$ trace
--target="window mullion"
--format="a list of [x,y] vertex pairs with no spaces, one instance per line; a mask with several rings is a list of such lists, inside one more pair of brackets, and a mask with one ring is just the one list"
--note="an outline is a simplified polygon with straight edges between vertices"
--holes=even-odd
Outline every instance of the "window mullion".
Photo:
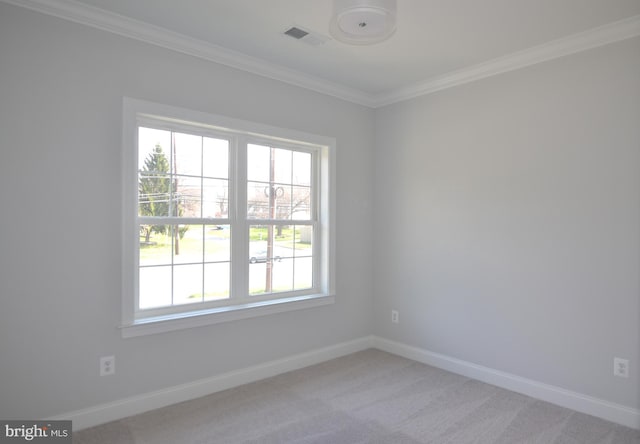
[[248,281],[249,267],[248,257],[249,253],[248,238],[249,230],[247,220],[247,138],[239,135],[233,139],[233,154],[230,158],[234,204],[233,216],[230,215],[232,222],[232,264],[231,299],[244,299],[248,293],[249,289]]
[[312,220],[317,221],[320,214],[321,200],[323,197],[321,180],[322,176],[321,171],[322,166],[319,157],[319,152],[312,153],[311,183],[312,185],[312,200],[310,210]]
[[165,217],[159,216],[137,216],[137,223],[141,224],[164,225],[168,225],[172,224],[176,225],[196,225],[200,224],[211,225],[226,225],[230,223],[228,218],[209,218],[187,217],[181,217],[169,216]]
[[[201,293],[202,295],[201,302],[205,302],[205,297],[206,267],[205,263],[206,255],[206,250],[207,246],[205,241],[206,225],[202,224],[202,262],[201,266],[202,272]],[[204,139],[201,135],[200,140],[200,192],[201,202],[204,202]],[[200,209],[200,217],[203,218],[203,203]]]
[[[170,183],[169,190],[169,216],[178,216],[177,211],[174,213],[174,196],[177,190],[174,189],[175,180],[174,171],[176,171],[174,162],[176,157],[175,132],[171,131],[171,142],[169,163],[170,167],[169,182]],[[170,240],[171,246],[171,306],[175,305],[175,259],[175,236],[177,235],[174,231],[177,225],[170,225],[170,230],[171,236]]]

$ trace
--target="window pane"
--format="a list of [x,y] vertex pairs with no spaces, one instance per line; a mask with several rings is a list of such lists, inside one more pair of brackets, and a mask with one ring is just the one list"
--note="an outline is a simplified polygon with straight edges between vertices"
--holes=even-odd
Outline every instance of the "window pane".
[[274,228],[274,255],[281,257],[293,257],[294,245],[293,243],[294,239],[294,230],[293,226],[283,225],[275,225]]
[[293,290],[293,259],[282,259],[273,262],[273,279],[272,292],[284,292]]
[[201,263],[203,260],[204,236],[204,225],[180,225],[178,226],[172,226],[173,252],[173,264],[196,263]]
[[204,301],[225,299],[229,298],[230,292],[230,263],[217,263],[215,264],[205,264],[204,273]]
[[172,282],[172,270],[171,266],[164,266],[160,267],[141,267],[139,270],[139,309],[145,309],[166,306],[170,306],[172,299],[171,294]]
[[207,225],[205,228],[205,262],[219,262],[230,261],[231,257],[230,252],[230,244],[231,234],[229,225],[223,225],[217,226]]
[[247,214],[249,219],[266,219],[270,218],[269,193],[270,188],[268,183],[258,182],[249,182],[247,186]]
[[312,288],[313,284],[313,261],[311,257],[306,258],[296,258],[294,262],[294,290],[300,290]]
[[251,226],[249,232],[249,261],[250,265],[249,270],[249,293],[253,295],[255,294],[270,293],[272,288],[272,270],[274,259],[279,260],[274,242],[274,237],[275,231],[273,225],[265,226]]
[[202,216],[208,218],[228,218],[228,198],[228,180],[203,179]]
[[202,180],[199,178],[180,176],[174,176],[174,187],[175,191],[171,206],[172,216],[191,217],[196,217],[198,218],[202,216]]
[[140,225],[140,238],[139,261],[139,266],[158,265],[166,265],[171,264],[172,247],[172,243],[170,226],[164,225]]
[[293,270],[294,260],[290,258],[286,258],[274,257],[272,260],[260,261],[250,264],[250,282],[249,291],[250,295],[255,295],[289,291],[293,290]]
[[249,144],[247,148],[247,178],[251,181],[255,181],[270,182],[271,147]]
[[291,201],[291,219],[306,220],[311,220],[311,187],[293,186],[291,193],[292,194]]
[[284,184],[291,184],[292,177],[291,176],[291,172],[292,154],[291,150],[281,149],[273,149],[272,153],[274,158],[274,174],[273,181],[277,183]]
[[249,295],[256,295],[263,294],[267,292],[266,281],[267,265],[264,261],[250,264],[249,269]]
[[[142,170],[146,161],[155,151],[159,147],[165,156],[168,156],[171,148],[171,135],[170,131],[139,127],[138,134],[138,165],[140,170]],[[168,157],[166,157],[167,162],[167,167],[165,173],[169,173]]]
[[297,225],[299,226],[295,226],[295,241],[294,245],[295,251],[295,257],[307,257],[313,255],[313,247],[312,243],[313,235],[313,226]]
[[165,175],[157,174],[145,171],[140,173],[139,180],[139,190],[138,199],[140,216],[169,216],[169,211],[171,191],[171,182],[169,176]]
[[219,178],[224,179],[228,178],[228,170],[229,142],[226,140],[204,137],[203,140],[203,176],[211,178]]
[[173,167],[171,173],[181,175],[201,176],[202,172],[202,137],[183,133],[173,133],[174,137],[174,149],[173,158],[169,160]]
[[[251,263],[260,262],[264,262],[268,257],[275,258],[289,258],[294,257],[294,248],[297,255],[311,256],[311,231],[312,227],[287,225],[252,225],[250,228],[249,238],[250,254],[249,258]],[[271,248],[271,256],[268,255],[269,248]]]
[[261,262],[265,262],[267,255],[267,249],[269,236],[272,235],[269,226],[263,226],[255,225],[250,227],[249,234],[249,258],[251,263]]
[[277,184],[274,188],[275,195],[273,201],[275,207],[275,211],[274,218],[281,220],[286,220],[290,219],[291,213],[291,187],[286,185],[281,186]]
[[196,264],[194,265],[176,265],[173,269],[173,304],[178,305],[202,302],[203,272],[203,264]]
[[[287,225],[252,225],[250,229],[250,250],[249,254],[250,270],[250,294],[255,295],[276,292],[290,291],[294,289],[294,257],[302,256],[311,258],[311,227]],[[304,269],[300,271],[300,277],[296,278],[305,286],[313,279],[306,275],[313,270],[305,265]]]
[[297,152],[293,152],[293,166],[292,183],[296,185],[305,185],[307,186],[311,185],[311,153],[300,152],[296,151]]
[[168,155],[171,145],[170,132],[145,128],[139,128],[138,165],[138,198],[139,206],[138,215],[143,216],[168,216],[171,191],[170,164]]

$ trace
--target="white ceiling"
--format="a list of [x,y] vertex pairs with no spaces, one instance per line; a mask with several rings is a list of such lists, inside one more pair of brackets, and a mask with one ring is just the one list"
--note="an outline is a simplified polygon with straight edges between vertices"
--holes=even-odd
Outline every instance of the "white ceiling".
[[[252,65],[265,61],[272,73],[280,68],[300,84],[307,75],[311,86],[324,82],[336,91],[341,89],[354,97],[380,98],[411,89],[434,79],[439,79],[511,55],[599,27],[626,19],[627,36],[640,34],[640,0],[398,0],[398,23],[396,33],[387,41],[371,46],[353,46],[330,39],[320,46],[311,46],[282,34],[290,26],[297,25],[328,37],[332,0],[11,0],[4,0],[15,4],[32,5],[56,4],[59,10],[69,5],[76,7],[87,5],[163,28],[204,43],[232,50],[235,56],[249,56]],[[100,12],[90,7],[92,15]]]

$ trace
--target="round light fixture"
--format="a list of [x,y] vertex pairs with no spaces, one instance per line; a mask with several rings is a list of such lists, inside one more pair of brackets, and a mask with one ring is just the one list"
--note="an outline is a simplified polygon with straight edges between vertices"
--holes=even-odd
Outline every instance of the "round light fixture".
[[396,14],[397,4],[396,0],[334,0],[334,7],[332,19],[330,25],[330,32],[334,38],[344,43],[364,45],[378,43],[387,39],[396,31]]

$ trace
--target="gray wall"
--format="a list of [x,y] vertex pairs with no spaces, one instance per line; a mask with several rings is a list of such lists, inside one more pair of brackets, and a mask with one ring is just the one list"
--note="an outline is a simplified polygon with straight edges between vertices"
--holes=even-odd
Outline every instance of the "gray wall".
[[[374,115],[372,110],[205,61],[0,3],[0,298],[0,418],[35,418],[55,415],[207,377],[233,370],[371,334],[372,306],[372,194]],[[145,337],[122,339],[117,328],[120,322],[121,114],[123,95],[337,138],[337,245],[337,303],[330,306]],[[98,377],[98,356],[116,354],[116,376],[103,378]]]
[[[636,38],[494,77],[380,109],[376,120],[375,213],[375,334],[502,371],[638,408],[640,223],[640,40]],[[627,380],[612,376],[614,355],[631,359],[631,377]],[[391,324],[390,309],[400,311],[400,325]]]

